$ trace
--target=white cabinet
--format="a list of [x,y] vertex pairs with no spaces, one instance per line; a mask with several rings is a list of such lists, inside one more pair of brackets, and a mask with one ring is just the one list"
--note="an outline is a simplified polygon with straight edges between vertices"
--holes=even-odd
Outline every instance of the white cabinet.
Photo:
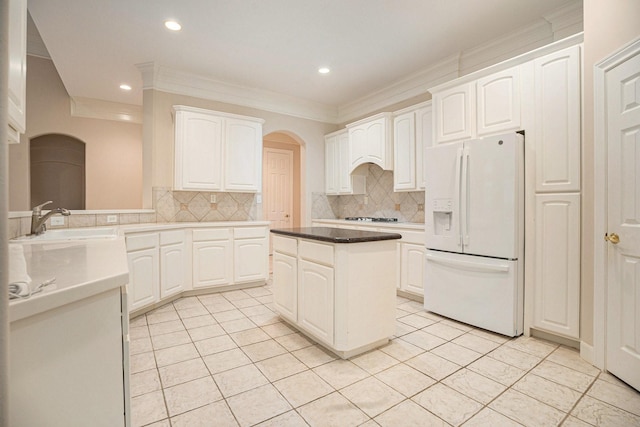
[[193,272],[193,281],[192,285],[194,289],[216,286],[223,286],[231,284],[233,279],[232,271],[233,265],[232,236],[232,230],[228,228],[213,228],[209,229],[197,229],[193,230],[193,244],[192,248]]
[[26,119],[26,77],[27,59],[26,50],[27,37],[26,33],[27,23],[27,0],[8,0],[8,11],[9,15],[8,20],[9,27],[8,42],[8,64],[2,66],[8,66],[8,143],[20,143],[20,134],[25,133]]
[[536,195],[536,236],[533,322],[532,326],[579,340],[580,276],[580,195],[576,193]]
[[432,116],[430,102],[425,106],[395,113],[393,125],[394,137],[394,191],[423,191],[425,186],[424,159],[424,148],[430,146],[432,142]]
[[391,113],[381,113],[374,116],[347,125],[349,136],[349,170],[352,171],[359,166],[366,163],[372,163],[376,164],[385,170],[393,170],[393,143],[392,122]]
[[325,192],[329,195],[356,194],[364,194],[366,189],[366,176],[359,174],[351,174],[349,159],[349,135],[347,130],[342,130],[325,136]]
[[269,244],[268,239],[268,231],[266,227],[236,227],[233,232],[234,236],[234,283],[243,283],[267,279],[269,274],[268,259]]
[[521,126],[521,115],[520,90],[519,67],[514,67],[507,70],[495,73],[491,75],[477,80],[476,84],[477,136],[484,136],[514,130],[519,130]]
[[298,265],[298,323],[322,341],[328,343],[334,343],[334,268],[304,259],[300,259]]
[[298,276],[297,253],[297,239],[289,238],[273,235],[273,276],[274,284],[273,288],[274,304],[275,308],[283,317],[292,322],[297,322],[298,316]]
[[185,234],[184,230],[172,230],[160,232],[160,299],[166,298],[180,292],[186,288],[187,278],[187,253],[185,243]]
[[580,191],[581,103],[581,69],[580,46],[575,46],[534,60],[535,143],[536,163],[536,192]]
[[400,290],[420,295],[424,295],[424,278],[425,258],[426,250],[424,245],[408,243],[399,243],[401,253],[400,276]]
[[472,138],[475,133],[475,119],[474,115],[475,99],[475,88],[473,83],[467,83],[462,85],[433,93],[433,97],[435,140],[436,143],[441,143]]
[[126,236],[127,255],[129,270],[129,312],[133,311],[137,309],[157,302],[159,298],[159,291],[158,287],[159,277],[159,238],[158,233],[144,233],[142,234],[130,235]]
[[173,107],[175,112],[175,151],[174,189],[179,190],[244,192],[256,192],[261,190],[262,136],[262,121],[264,120],[177,105]]

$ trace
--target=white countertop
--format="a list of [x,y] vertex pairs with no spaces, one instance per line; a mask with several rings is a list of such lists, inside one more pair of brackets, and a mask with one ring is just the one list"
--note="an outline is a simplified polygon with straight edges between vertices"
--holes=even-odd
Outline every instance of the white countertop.
[[263,226],[270,226],[270,221],[215,221],[213,222],[184,222],[162,223],[131,224],[127,225],[121,225],[115,226],[120,230],[122,234],[137,232],[142,232],[157,231],[175,229],[203,228],[220,227],[240,227]]
[[[27,273],[32,278],[31,289],[46,280],[56,277],[55,284],[44,287],[42,292],[33,295],[29,298],[11,300],[9,304],[9,321],[11,322],[35,315],[127,284],[129,279],[125,242],[123,237],[116,238],[73,241],[57,241],[23,244]],[[9,263],[21,262],[10,256]],[[11,240],[10,245],[22,244]]]

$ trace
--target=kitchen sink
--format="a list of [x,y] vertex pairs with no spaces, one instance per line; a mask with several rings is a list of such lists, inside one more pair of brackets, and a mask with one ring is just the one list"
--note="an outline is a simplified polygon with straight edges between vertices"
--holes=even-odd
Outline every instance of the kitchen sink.
[[118,235],[118,231],[116,227],[101,227],[97,228],[58,229],[48,230],[39,235],[34,236],[26,235],[13,240],[23,243],[32,242],[54,241],[59,240],[78,240],[101,239],[105,239],[116,238]]

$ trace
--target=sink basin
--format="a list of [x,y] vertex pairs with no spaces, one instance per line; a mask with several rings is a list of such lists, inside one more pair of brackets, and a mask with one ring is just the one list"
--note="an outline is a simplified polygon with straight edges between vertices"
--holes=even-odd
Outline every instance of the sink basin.
[[76,240],[103,239],[116,238],[118,235],[118,230],[114,227],[101,227],[99,228],[89,228],[67,229],[60,229],[46,230],[43,234],[36,236],[24,236],[13,240],[24,242],[37,242],[63,240]]

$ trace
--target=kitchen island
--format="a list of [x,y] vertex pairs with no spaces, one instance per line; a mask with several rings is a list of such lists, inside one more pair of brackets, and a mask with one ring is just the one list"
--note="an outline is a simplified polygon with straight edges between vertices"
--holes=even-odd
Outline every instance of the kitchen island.
[[400,234],[341,229],[328,227],[309,227],[271,230],[273,234],[273,288],[275,309],[283,319],[340,357],[346,359],[385,344],[395,332],[395,310],[397,271],[396,240],[401,238]]

